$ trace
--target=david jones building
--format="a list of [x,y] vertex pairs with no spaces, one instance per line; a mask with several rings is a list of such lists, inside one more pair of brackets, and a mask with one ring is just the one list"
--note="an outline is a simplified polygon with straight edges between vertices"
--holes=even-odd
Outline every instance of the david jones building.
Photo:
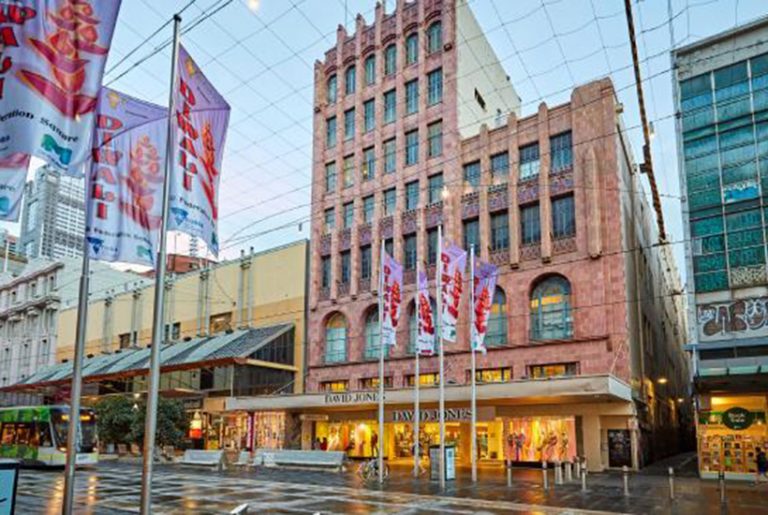
[[[684,348],[685,327],[682,291],[669,246],[659,244],[656,222],[622,125],[622,108],[609,78],[576,87],[564,105],[523,104],[465,0],[398,0],[391,13],[378,3],[372,25],[358,14],[353,35],[339,26],[336,44],[315,64],[314,149],[306,378],[304,394],[227,398],[226,409],[267,416],[276,421],[275,430],[295,432],[283,441],[300,441],[303,449],[345,450],[350,458],[370,458],[378,441],[378,249],[381,243],[405,267],[403,305],[395,347],[386,350],[384,456],[392,463],[412,460],[414,382],[421,386],[421,445],[438,444],[438,358],[422,358],[419,378],[414,376],[415,310],[415,271],[417,262],[426,262],[433,296],[438,227],[442,225],[444,240],[476,249],[478,258],[501,266],[486,340],[488,353],[477,357],[478,451],[481,463],[556,461],[585,456],[591,471],[626,465],[635,468],[677,451],[684,425],[692,423],[685,385],[689,374]],[[457,342],[445,344],[446,441],[456,445],[458,464],[470,462],[470,371],[468,294],[465,288]]]

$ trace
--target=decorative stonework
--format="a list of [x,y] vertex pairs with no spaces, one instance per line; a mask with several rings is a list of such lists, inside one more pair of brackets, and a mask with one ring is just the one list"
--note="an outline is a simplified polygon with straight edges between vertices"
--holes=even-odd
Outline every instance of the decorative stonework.
[[442,224],[443,220],[442,212],[443,202],[439,202],[427,206],[425,213],[425,217],[426,221],[425,223],[427,228],[432,228]]
[[537,178],[528,179],[519,183],[518,188],[518,203],[521,204],[537,200],[539,196],[538,176]]
[[380,235],[382,239],[387,239],[392,237],[394,228],[393,227],[393,217],[390,215],[380,220]]
[[326,287],[324,288],[320,288],[319,293],[319,300],[322,301],[327,301],[330,297],[330,288]]
[[745,287],[766,284],[766,270],[764,266],[757,266],[755,267],[745,267],[731,268],[729,276],[731,287]]
[[405,270],[404,273],[404,284],[411,284],[415,283],[416,277],[416,271],[414,270]]
[[509,259],[509,250],[498,250],[490,252],[490,260],[492,264],[499,266],[503,265],[508,263]]
[[340,235],[339,247],[340,251],[345,251],[350,249],[351,243],[351,229],[347,228],[342,231]]
[[478,217],[479,213],[479,194],[476,192],[464,194],[462,200],[462,219]]
[[370,222],[359,227],[358,232],[358,238],[360,245],[367,245],[371,243],[372,239],[372,228]]
[[539,243],[531,244],[523,245],[521,249],[521,256],[522,260],[533,260],[540,259],[541,255],[541,248]]
[[558,238],[552,240],[553,246],[553,254],[562,254],[577,251],[577,246],[575,237],[569,237],[567,238]]
[[573,174],[570,168],[563,171],[550,175],[550,195],[557,195],[572,191],[574,187],[574,183]]
[[338,282],[337,293],[338,291],[338,296],[347,296],[349,293],[350,287],[350,283],[348,282]]
[[411,210],[406,212],[402,215],[402,234],[410,234],[416,232],[418,228],[418,224],[417,217],[418,212],[415,210]]
[[324,234],[320,239],[320,254],[325,257],[331,253],[332,243],[332,234]]
[[371,283],[371,279],[369,278],[360,278],[358,284],[358,291],[361,292],[369,292],[370,290]]
[[505,184],[502,186],[494,186],[494,192],[489,187],[488,204],[488,208],[490,212],[504,210],[508,208],[508,192]]

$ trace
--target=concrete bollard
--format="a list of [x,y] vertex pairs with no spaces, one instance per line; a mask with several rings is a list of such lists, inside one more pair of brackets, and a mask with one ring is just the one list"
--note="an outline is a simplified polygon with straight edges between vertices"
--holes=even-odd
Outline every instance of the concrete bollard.
[[548,474],[547,467],[547,463],[544,459],[542,462],[543,488],[545,491],[549,490]]
[[506,462],[507,482],[507,486],[510,487],[512,486],[512,460],[510,459],[509,458]]
[[718,476],[720,496],[720,503],[724,505],[727,501],[726,495],[725,474],[723,470],[720,470]]
[[555,479],[555,485],[561,485],[563,484],[563,480],[562,465],[560,461],[556,459],[555,464],[554,473]]
[[581,488],[582,492],[586,492],[587,490],[587,470],[586,459],[583,459],[581,466]]
[[673,501],[675,497],[674,476],[674,469],[671,467],[668,468],[669,480],[669,498]]
[[564,464],[564,470],[565,476],[564,481],[567,482],[571,482],[572,480],[572,463],[569,461],[565,461]]
[[629,470],[627,466],[626,465],[622,467],[623,487],[624,496],[628,496],[630,495],[629,488]]

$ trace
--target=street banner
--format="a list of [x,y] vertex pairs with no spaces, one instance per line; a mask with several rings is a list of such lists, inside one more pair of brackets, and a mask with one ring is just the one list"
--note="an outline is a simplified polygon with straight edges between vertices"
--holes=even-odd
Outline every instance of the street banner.
[[30,159],[30,155],[22,153],[13,153],[6,157],[0,160],[0,220],[5,221],[17,222],[19,218]]
[[81,175],[80,164],[90,156],[92,134],[99,91],[121,0],[27,0],[20,3],[4,2],[0,8],[0,41],[2,45],[0,60],[0,156],[5,157],[18,152],[33,155],[66,172]]
[[135,263],[155,267],[160,223],[162,215],[162,196],[167,134],[168,108],[139,100],[104,87],[100,94],[94,133],[91,165],[87,180],[87,206],[85,234],[90,258],[102,261]]
[[463,290],[463,285],[467,256],[467,252],[453,244],[447,244],[441,251],[439,272],[442,280],[442,307],[441,332],[444,339],[451,342],[455,342],[457,338],[457,322],[460,311],[460,303]]
[[428,277],[426,272],[419,271],[417,280],[418,284],[417,300],[415,308],[418,314],[416,350],[420,355],[427,356],[432,356],[435,352],[435,320],[430,299],[428,285]]
[[231,107],[210,83],[184,48],[179,46],[178,80],[175,93],[176,111],[174,115],[176,128],[174,137],[175,157],[171,175],[168,229],[180,231],[203,239],[214,256],[218,256],[219,244],[217,231],[218,211],[218,189],[224,145]]
[[382,322],[382,341],[383,345],[396,346],[396,330],[400,316],[402,297],[403,273],[403,269],[402,265],[398,263],[388,254],[384,252],[382,272],[383,311]]
[[472,350],[476,352],[479,351],[485,353],[487,350],[484,343],[484,339],[487,333],[488,321],[493,301],[493,296],[498,275],[498,267],[492,264],[480,262],[476,264],[474,274],[474,301],[471,331],[471,338]]

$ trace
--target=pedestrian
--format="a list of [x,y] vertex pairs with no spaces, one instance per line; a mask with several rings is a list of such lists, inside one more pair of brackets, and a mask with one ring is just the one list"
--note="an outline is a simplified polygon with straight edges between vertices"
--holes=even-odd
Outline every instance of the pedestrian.
[[754,485],[758,485],[764,477],[768,481],[768,458],[766,455],[765,451],[758,447],[756,449],[756,462],[757,468],[755,480]]

